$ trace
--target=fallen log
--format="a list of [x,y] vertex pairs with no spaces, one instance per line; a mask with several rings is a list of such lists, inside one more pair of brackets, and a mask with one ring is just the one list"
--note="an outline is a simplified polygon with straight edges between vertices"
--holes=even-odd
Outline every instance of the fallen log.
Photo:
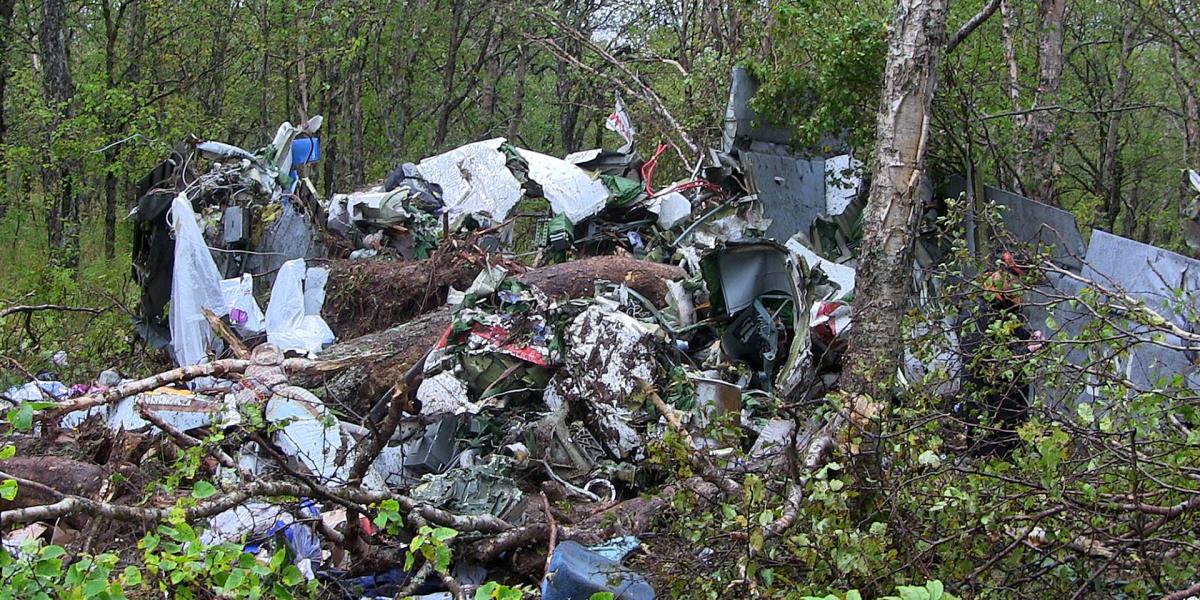
[[[444,306],[400,325],[337,343],[324,350],[318,358],[349,366],[332,377],[304,376],[291,379],[294,384],[310,388],[323,387],[323,400],[339,405],[352,412],[361,414],[405,374],[441,336],[450,322],[451,312]],[[536,287],[548,296],[558,300],[587,297],[594,293],[596,280],[623,284],[660,306],[664,305],[667,281],[684,277],[684,271],[676,266],[617,256],[602,256],[564,263],[526,272],[516,277],[519,282]]]
[[334,260],[328,262],[329,274],[326,299],[321,314],[338,339],[350,339],[389,328],[444,304],[449,287],[466,288],[485,265],[506,262],[498,256],[490,256],[475,246],[465,242],[457,241],[442,246],[430,259],[418,261],[386,261]]
[[625,284],[658,303],[666,294],[665,281],[683,276],[678,267],[621,256],[604,256],[563,263],[525,272],[522,265],[482,253],[477,247],[460,244],[443,250],[430,259],[422,261],[370,261],[340,260],[330,261],[327,295],[322,315],[339,339],[351,339],[390,328],[443,305],[450,287],[461,289],[468,287],[483,268],[492,265],[504,266],[523,283],[534,286],[555,298],[577,298],[592,295],[596,280]]
[[94,499],[99,497],[106,478],[105,470],[98,465],[82,462],[59,456],[21,456],[0,461],[0,472],[9,478],[34,482],[41,485],[23,485],[13,500],[0,500],[0,511],[5,511],[52,503],[59,500],[64,495],[80,496]]

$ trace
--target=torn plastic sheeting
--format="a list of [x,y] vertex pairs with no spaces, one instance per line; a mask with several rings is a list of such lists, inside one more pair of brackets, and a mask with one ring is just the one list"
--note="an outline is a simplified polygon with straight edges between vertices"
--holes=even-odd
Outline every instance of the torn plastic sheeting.
[[[225,316],[229,311],[221,287],[221,277],[197,223],[191,204],[186,195],[181,192],[174,199],[167,219],[176,236],[172,277],[172,294],[169,318],[173,349],[177,364],[184,367],[208,361],[207,351],[216,337],[201,309],[206,308],[219,316]],[[206,386],[210,378],[202,378],[206,381],[196,380],[193,385]]]
[[263,332],[265,328],[265,317],[253,294],[253,275],[246,273],[240,277],[222,280],[221,285],[224,296],[229,307],[229,320],[240,333],[247,334],[255,334]]
[[465,145],[445,153],[422,160],[417,166],[418,173],[426,180],[441,186],[446,209],[454,225],[458,224],[464,216],[474,214],[485,215],[495,222],[503,221],[522,196],[521,185],[508,168],[506,156],[498,149],[506,138],[495,138]]
[[2,546],[3,550],[15,557],[25,559],[33,557],[28,556],[20,549],[28,542],[38,542],[50,528],[47,524],[35,522],[18,529],[5,533],[3,537]]
[[654,198],[648,201],[648,210],[658,216],[657,223],[661,229],[670,229],[682,223],[690,217],[692,208],[689,200],[679,192],[671,192],[665,195]]
[[295,521],[294,517],[282,507],[262,502],[247,502],[209,518],[207,527],[200,537],[201,542],[207,546],[225,543],[242,543],[249,540],[263,537],[280,523],[289,524]]
[[564,160],[520,148],[516,149],[529,164],[529,177],[542,187],[543,193],[555,213],[564,214],[573,224],[577,224],[601,211],[607,202],[609,193],[604,183],[591,177],[577,166]]
[[269,342],[278,346],[283,350],[299,350],[309,354],[320,351],[324,345],[332,343],[335,339],[333,333],[318,312],[314,314],[307,311],[304,281],[306,275],[305,262],[301,259],[294,259],[283,264],[277,276],[272,290],[265,317],[266,330]]
[[326,286],[329,276],[329,269],[325,267],[308,267],[305,273],[304,292],[305,314],[310,315],[320,315],[326,296]]

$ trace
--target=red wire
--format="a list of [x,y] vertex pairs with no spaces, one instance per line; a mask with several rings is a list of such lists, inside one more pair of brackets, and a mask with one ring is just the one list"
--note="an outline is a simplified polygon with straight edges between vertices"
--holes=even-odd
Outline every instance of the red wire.
[[644,181],[646,191],[648,196],[654,196],[651,186],[651,181],[660,156],[664,153],[667,148],[666,144],[659,144],[652,158],[644,163],[640,171]]
[[[645,185],[645,189],[648,197],[653,197],[655,194],[651,185],[654,172],[661,156],[668,147],[664,144],[660,144],[651,158],[643,164],[640,171]],[[670,191],[678,192],[698,188],[702,188],[707,189],[721,196],[724,196],[724,191],[720,186],[705,180],[696,179],[691,181],[680,184],[670,189]]]

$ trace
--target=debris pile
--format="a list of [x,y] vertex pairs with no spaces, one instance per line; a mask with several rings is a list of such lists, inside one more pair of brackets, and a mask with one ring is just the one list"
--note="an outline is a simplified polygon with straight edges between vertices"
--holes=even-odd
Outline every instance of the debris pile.
[[[857,252],[867,188],[861,163],[848,154],[815,155],[788,147],[788,136],[756,126],[747,106],[754,82],[737,69],[723,148],[709,153],[688,178],[664,185],[654,179],[665,145],[645,160],[634,151],[589,150],[558,159],[492,138],[400,166],[380,185],[322,200],[304,174],[305,165],[319,159],[319,116],[298,127],[285,122],[269,145],[254,153],[214,141],[187,140],[140,183],[133,264],[143,292],[137,331],[160,347],[170,347],[179,368],[137,381],[106,371],[95,382],[69,387],[47,373],[4,394],[17,410],[43,409],[36,427],[73,444],[90,432],[131,446],[124,458],[137,465],[152,437],[179,452],[203,446],[206,459],[189,481],[233,500],[194,507],[206,543],[231,543],[268,558],[281,547],[305,578],[329,582],[352,598],[422,593],[427,598],[458,597],[497,571],[539,585],[546,599],[584,598],[606,590],[621,598],[654,598],[651,581],[624,563],[674,490],[741,487],[713,464],[719,458],[744,472],[780,469],[802,423],[782,408],[817,399],[835,389],[852,322]],[[425,564],[386,559],[384,502],[398,506],[409,529],[390,534],[416,548],[421,524],[460,532],[451,572],[439,580]],[[1067,272],[1081,272],[1083,244],[1073,221],[1059,223],[1056,239],[1030,228],[1063,217],[1052,209],[1034,207],[1007,224],[1022,241],[1048,243]],[[92,508],[85,512],[143,524],[163,518],[157,508],[111,509],[138,502],[136,486],[97,491],[66,480],[44,484]],[[5,522],[32,524],[7,535],[6,544],[50,535],[55,516],[3,505]],[[914,286],[942,285],[930,272],[946,250],[928,226],[917,251]],[[1098,232],[1087,250],[1087,268],[1118,279],[1102,259],[1127,241]],[[1195,266],[1156,254],[1147,260],[1184,276],[1183,287],[1196,289]],[[688,463],[697,477],[675,482],[663,456]],[[904,373],[911,379],[940,366],[913,358]],[[530,210],[536,228],[517,228],[518,217]],[[989,188],[1003,202],[1033,202]],[[97,466],[55,463],[78,474]],[[0,472],[19,473],[11,458]]]

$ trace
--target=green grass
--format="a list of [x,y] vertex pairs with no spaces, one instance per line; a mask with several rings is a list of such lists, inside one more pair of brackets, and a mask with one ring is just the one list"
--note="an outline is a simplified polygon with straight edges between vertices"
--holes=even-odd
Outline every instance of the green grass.
[[[157,357],[137,345],[128,310],[136,305],[138,290],[130,275],[129,228],[127,223],[119,223],[116,253],[112,260],[104,259],[103,222],[98,219],[86,219],[82,228],[80,268],[76,271],[48,266],[50,256],[44,220],[27,207],[12,210],[0,220],[0,309],[16,305],[56,304],[101,309],[101,314],[49,311],[10,315],[0,320],[0,385],[7,386],[27,380],[26,372],[53,371],[66,383],[89,382],[103,369],[116,367],[126,375],[140,375]],[[68,366],[56,367],[50,359],[59,349],[68,352]]]

